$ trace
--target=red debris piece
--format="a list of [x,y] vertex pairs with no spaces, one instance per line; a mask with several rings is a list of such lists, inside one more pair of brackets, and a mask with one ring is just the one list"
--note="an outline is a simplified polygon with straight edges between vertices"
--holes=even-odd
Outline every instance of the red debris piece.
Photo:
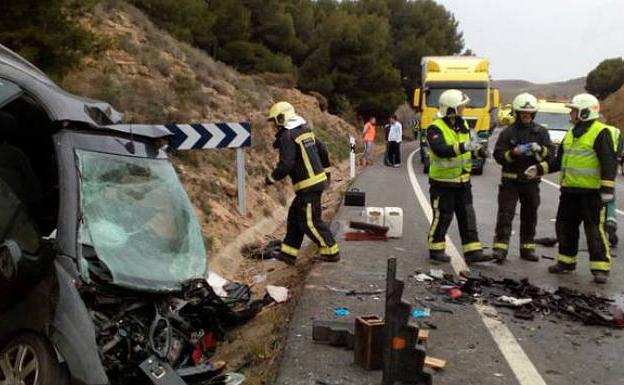
[[454,287],[450,289],[449,289],[448,293],[451,299],[456,299],[460,298],[463,294],[462,290],[460,288]]
[[215,351],[216,347],[216,340],[212,332],[209,332],[203,336],[196,345],[192,353],[192,359],[195,366],[199,365],[205,362],[206,353],[210,353]]

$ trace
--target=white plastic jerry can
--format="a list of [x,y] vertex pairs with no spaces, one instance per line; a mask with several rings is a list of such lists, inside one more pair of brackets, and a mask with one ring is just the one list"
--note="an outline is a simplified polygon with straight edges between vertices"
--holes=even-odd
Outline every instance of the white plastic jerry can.
[[401,238],[403,231],[403,212],[402,208],[398,207],[385,207],[384,210],[385,224],[389,229],[387,236],[390,238]]
[[366,207],[365,214],[367,223],[373,224],[381,226],[384,226],[384,209],[380,207]]

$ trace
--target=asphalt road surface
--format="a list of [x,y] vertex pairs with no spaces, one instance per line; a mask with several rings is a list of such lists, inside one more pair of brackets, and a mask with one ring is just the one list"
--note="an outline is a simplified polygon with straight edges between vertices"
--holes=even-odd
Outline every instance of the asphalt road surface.
[[[316,264],[310,273],[290,326],[286,349],[276,381],[276,385],[296,385],[381,384],[381,371],[364,371],[353,363],[353,352],[312,342],[312,323],[314,319],[352,321],[356,315],[376,314],[383,317],[384,295],[346,296],[344,290],[384,290],[387,257],[395,256],[398,262],[398,277],[407,284],[402,299],[417,306],[415,299],[428,295],[421,284],[409,277],[415,270],[427,271],[432,267],[455,273],[466,268],[456,248],[461,248],[456,222],[448,229],[451,243],[447,242],[447,250],[453,259],[449,265],[431,264],[428,259],[427,236],[431,215],[428,196],[428,181],[418,157],[416,142],[406,142],[402,146],[403,163],[401,168],[394,169],[378,164],[368,167],[355,181],[354,186],[366,192],[367,206],[398,206],[404,209],[403,238],[386,241],[347,242],[341,239],[350,219],[363,220],[358,208],[342,207],[336,219],[342,259],[338,264]],[[586,326],[564,319],[550,318],[527,321],[515,319],[509,312],[488,306],[450,305],[453,313],[433,312],[428,321],[438,328],[431,331],[427,354],[449,361],[446,368],[434,374],[433,384],[483,384],[558,385],[579,384],[624,385],[624,367],[621,363],[624,331],[599,327]],[[545,288],[569,287],[586,292],[597,293],[621,300],[624,287],[623,267],[624,257],[614,258],[609,284],[600,286],[594,284],[589,268],[584,235],[580,244],[580,262],[575,273],[559,276],[547,274],[546,268],[554,261],[543,259],[538,263],[519,260],[518,255],[519,209],[518,205],[508,260],[504,265],[484,264],[470,268],[488,275],[516,278],[529,277],[532,283]],[[473,193],[480,238],[483,246],[492,244],[497,210],[497,190],[501,168],[492,160],[488,160],[483,176],[473,176]],[[541,202],[537,237],[554,236],[554,224],[559,196],[557,175],[551,175],[541,183]],[[624,177],[618,175],[617,184],[619,219],[624,229]],[[554,257],[558,249],[538,246],[537,254]],[[333,313],[336,307],[347,307],[352,315],[340,318]],[[624,232],[619,230],[621,240]]]

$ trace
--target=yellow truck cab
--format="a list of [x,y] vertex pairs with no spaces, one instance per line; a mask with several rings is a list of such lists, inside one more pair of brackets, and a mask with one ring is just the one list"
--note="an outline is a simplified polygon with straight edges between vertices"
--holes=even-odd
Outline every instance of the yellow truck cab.
[[[491,87],[491,81],[489,73],[489,64],[488,59],[468,56],[453,56],[433,57],[423,57],[421,64],[422,72],[421,87],[415,90],[413,104],[416,110],[420,112],[420,125],[421,133],[437,118],[438,106],[438,100],[441,93],[449,89],[457,89],[462,91],[471,99],[464,111],[464,116],[475,137],[485,143],[496,124],[499,106],[499,91]],[[473,174],[481,174],[485,163],[481,160],[473,160]],[[425,164],[425,172],[427,169],[427,162],[426,151],[422,152],[426,154],[421,158]]]

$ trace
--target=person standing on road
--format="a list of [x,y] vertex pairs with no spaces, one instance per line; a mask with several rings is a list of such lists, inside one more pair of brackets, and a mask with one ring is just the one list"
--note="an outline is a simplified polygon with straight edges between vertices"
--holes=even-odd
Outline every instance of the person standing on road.
[[396,168],[400,167],[401,163],[401,153],[400,146],[402,139],[402,125],[397,119],[396,115],[392,115],[390,118],[390,125],[388,137],[389,155],[389,161],[392,166]]
[[599,101],[591,94],[580,94],[575,96],[569,104],[571,121],[574,126],[566,133],[556,156],[548,163],[544,162],[528,167],[524,174],[531,179],[546,173],[561,171],[560,176],[561,192],[556,222],[556,228],[559,247],[556,264],[549,267],[548,271],[553,274],[559,274],[576,270],[579,236],[579,225],[583,221],[590,257],[590,267],[596,283],[607,283],[611,262],[610,250],[604,227],[606,216],[606,204],[614,199],[614,181],[617,171],[617,159],[610,131],[606,125],[598,121],[600,106]]
[[534,119],[537,112],[537,99],[529,93],[522,93],[515,97],[512,104],[512,109],[515,116],[515,122],[504,129],[499,136],[494,149],[494,158],[502,167],[502,176],[498,196],[498,208],[495,235],[493,246],[493,258],[499,262],[503,262],[507,256],[513,220],[518,199],[521,205],[520,218],[520,258],[531,261],[539,261],[539,257],[535,253],[535,246],[534,239],[536,231],[538,209],[540,202],[539,178],[527,179],[523,173],[528,167],[538,163],[548,161],[552,147],[548,131],[543,127],[535,123]]
[[470,177],[472,165],[472,157],[487,158],[487,150],[479,144],[472,142],[469,128],[467,123],[462,117],[464,108],[469,102],[469,98],[462,92],[458,90],[446,90],[439,96],[439,106],[438,119],[434,120],[427,130],[427,138],[430,148],[431,165],[429,171],[430,197],[433,210],[433,220],[429,231],[428,242],[430,258],[440,262],[449,262],[450,258],[445,252],[446,247],[445,236],[455,213],[457,219],[463,247],[464,258],[468,264],[492,260],[491,256],[484,255],[478,236],[475,211],[473,205]]
[[388,138],[390,131],[390,119],[389,117],[384,125],[383,124],[385,142],[384,163],[385,166],[391,167],[393,165],[390,163],[389,156],[389,145]]
[[372,164],[371,160],[373,148],[373,144],[375,139],[376,133],[376,118],[372,115],[364,126],[362,139],[364,144],[364,167]]
[[319,255],[316,259],[328,262],[336,262],[340,260],[338,245],[327,224],[322,221],[321,194],[327,186],[330,178],[329,167],[329,155],[325,146],[308,127],[306,121],[296,113],[293,107],[290,103],[282,101],[274,104],[269,111],[268,118],[275,126],[277,130],[274,148],[279,149],[279,162],[271,174],[266,177],[265,184],[271,185],[290,175],[296,195],[289,209],[287,220],[286,235],[280,246],[280,254],[278,258],[291,265],[295,264],[305,234],[319,246]]

